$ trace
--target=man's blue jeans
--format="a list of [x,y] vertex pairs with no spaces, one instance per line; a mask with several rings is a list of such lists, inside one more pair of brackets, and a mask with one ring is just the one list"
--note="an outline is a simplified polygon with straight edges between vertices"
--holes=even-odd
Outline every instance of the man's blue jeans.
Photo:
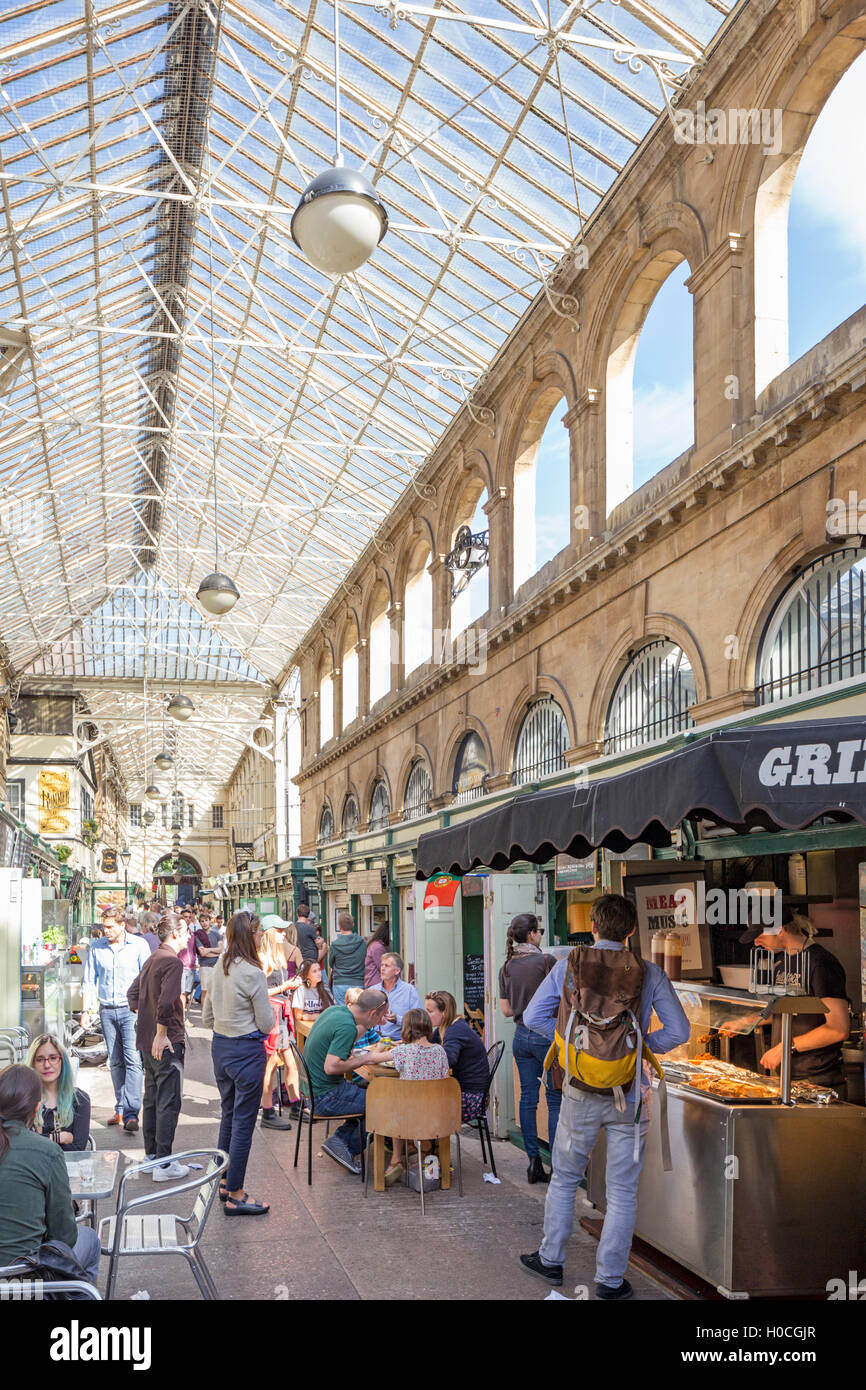
[[113,1007],[102,1005],[99,1011],[108,1054],[110,1071],[114,1088],[116,1112],[122,1114],[124,1122],[130,1119],[138,1119],[141,1107],[143,1079],[141,1058],[136,1046],[136,1017],[127,1006]]
[[[366,1103],[366,1089],[349,1081],[341,1081],[337,1086],[315,1097],[315,1112],[317,1117],[345,1115],[351,1111],[365,1113]],[[344,1142],[353,1155],[359,1155],[366,1142],[366,1133],[363,1122],[353,1119],[341,1125],[335,1132],[335,1136]]]
[[78,1229],[78,1234],[76,1242],[72,1249],[75,1256],[86,1271],[89,1282],[96,1285],[98,1281],[101,1248],[99,1239],[96,1232],[90,1227],[82,1224]]
[[[517,1067],[520,1083],[519,1122],[527,1156],[531,1159],[536,1157],[539,1151],[536,1115],[544,1060],[550,1047],[548,1040],[541,1034],[518,1023],[513,1040],[513,1056]],[[549,1084],[549,1072],[545,1076],[545,1095],[548,1117],[549,1146],[552,1154],[554,1146],[561,1102],[561,1093]]]
[[346,992],[350,986],[347,984],[334,984],[332,987],[332,992],[337,1005],[344,1005]]
[[214,1032],[212,1036],[212,1058],[214,1074],[221,1100],[221,1118],[217,1147],[229,1154],[229,1165],[224,1179],[227,1190],[237,1191],[243,1188],[249,1154],[261,1100],[266,1064],[265,1035],[257,1031],[240,1037],[228,1037]]
[[596,1263],[596,1280],[616,1288],[622,1283],[627,1267],[636,1216],[638,1184],[643,1162],[646,1136],[649,1126],[649,1097],[645,1093],[639,1138],[638,1161],[634,1161],[634,1105],[629,1102],[624,1112],[617,1112],[613,1096],[599,1096],[586,1092],[577,1092],[565,1099],[561,1109],[553,1158],[553,1171],[546,1195],[543,1242],[540,1248],[541,1259],[548,1264],[562,1265],[573,1227],[575,1196],[601,1128],[605,1129],[607,1149],[606,1168],[606,1210]]

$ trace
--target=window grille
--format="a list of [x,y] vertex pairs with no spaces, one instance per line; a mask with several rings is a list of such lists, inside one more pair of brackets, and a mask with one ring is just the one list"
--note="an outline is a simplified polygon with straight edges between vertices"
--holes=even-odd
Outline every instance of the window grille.
[[222,805],[212,805],[212,829],[224,829],[224,809]]
[[371,799],[369,822],[369,830],[374,831],[382,830],[387,827],[391,809],[389,796],[387,787],[384,781],[378,781],[374,787]]
[[645,646],[632,657],[615,690],[611,701],[605,730],[604,753],[622,752],[671,735],[693,726],[694,722],[688,711],[697,698],[694,676],[688,658],[681,648],[666,639],[660,639]]
[[866,549],[851,547],[832,552],[808,567],[788,589],[772,613],[763,637],[757,664],[756,704],[765,704],[866,674]]
[[456,802],[461,803],[478,799],[485,794],[487,777],[489,772],[486,750],[483,742],[477,733],[472,732],[465,737],[461,744],[456,757],[452,787]]
[[342,831],[344,837],[354,834],[357,829],[359,820],[359,816],[357,803],[354,797],[350,796],[346,801],[343,812]]
[[552,698],[545,698],[532,705],[525,716],[518,737],[515,752],[513,778],[516,786],[550,775],[567,767],[564,755],[569,741],[566,719],[560,705]]
[[427,815],[430,809],[429,805],[432,794],[432,787],[428,771],[424,763],[419,760],[411,768],[407,782],[404,799],[403,820],[413,820]]
[[333,816],[330,808],[326,806],[321,813],[319,833],[318,839],[320,844],[327,844],[332,840],[334,832],[334,825]]

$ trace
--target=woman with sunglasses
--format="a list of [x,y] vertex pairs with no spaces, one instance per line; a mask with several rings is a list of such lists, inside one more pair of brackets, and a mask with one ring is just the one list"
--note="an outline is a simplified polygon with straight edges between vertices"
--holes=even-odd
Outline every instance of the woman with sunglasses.
[[91,1104],[89,1095],[83,1090],[75,1087],[72,1065],[64,1048],[54,1034],[44,1033],[34,1040],[28,1052],[27,1063],[39,1076],[42,1087],[42,1105],[37,1121],[37,1131],[57,1142],[63,1150],[79,1152],[85,1150],[90,1132]]

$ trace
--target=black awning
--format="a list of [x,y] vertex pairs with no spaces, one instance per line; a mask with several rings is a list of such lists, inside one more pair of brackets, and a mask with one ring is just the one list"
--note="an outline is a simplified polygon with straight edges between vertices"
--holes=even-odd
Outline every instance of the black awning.
[[654,762],[606,779],[516,795],[511,802],[447,829],[421,835],[417,851],[417,877],[426,879],[438,871],[461,874],[481,866],[499,870],[518,860],[543,863],[560,851],[582,858],[601,845],[619,853],[639,841],[660,849],[671,845],[670,831],[688,817],[704,818],[742,834],[754,828],[790,830],[804,828],[823,816],[866,824],[866,721],[865,717],[723,729],[698,738]]

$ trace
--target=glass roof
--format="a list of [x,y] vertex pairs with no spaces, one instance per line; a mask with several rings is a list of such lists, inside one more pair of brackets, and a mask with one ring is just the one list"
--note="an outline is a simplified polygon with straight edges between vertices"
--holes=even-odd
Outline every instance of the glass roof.
[[145,572],[157,576],[191,616],[199,580],[216,567],[233,577],[243,595],[204,659],[206,616],[163,638],[164,655],[178,642],[215,677],[281,680],[296,645],[378,529],[534,299],[544,292],[558,313],[568,311],[550,281],[592,212],[732,8],[721,0],[472,0],[424,5],[395,0],[340,0],[342,157],[371,177],[389,213],[390,230],[369,264],[334,282],[311,269],[292,242],[288,224],[304,187],[335,158],[334,6],[321,0],[6,1],[0,24],[0,631],[12,669],[108,677],[119,660],[126,677],[145,674],[145,650],[133,635],[88,649],[89,615],[107,602],[118,619]]

